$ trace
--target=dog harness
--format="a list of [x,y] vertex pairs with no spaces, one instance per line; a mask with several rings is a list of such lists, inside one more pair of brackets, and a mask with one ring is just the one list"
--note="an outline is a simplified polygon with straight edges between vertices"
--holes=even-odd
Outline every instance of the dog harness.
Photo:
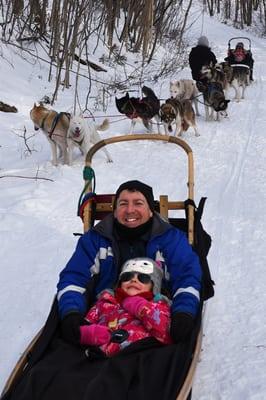
[[[56,113],[56,115],[52,123],[51,129],[48,133],[50,139],[52,140],[52,136],[56,126],[59,120],[62,116],[62,115],[66,115],[69,120],[70,120],[70,114],[65,112],[58,112],[60,113]],[[49,112],[43,120],[40,126],[41,129],[44,129],[44,125],[45,121],[47,118],[49,114]]]

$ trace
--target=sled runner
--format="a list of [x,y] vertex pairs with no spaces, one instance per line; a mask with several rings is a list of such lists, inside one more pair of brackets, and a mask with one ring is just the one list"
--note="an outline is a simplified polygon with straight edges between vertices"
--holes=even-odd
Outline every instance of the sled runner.
[[[162,384],[168,388],[168,394],[159,400],[187,400],[191,398],[192,384],[195,371],[201,348],[202,330],[201,325],[203,302],[214,295],[213,284],[208,267],[207,256],[211,243],[211,238],[202,227],[201,220],[205,199],[201,199],[197,208],[194,202],[194,183],[193,156],[191,148],[181,139],[170,136],[150,134],[120,136],[103,140],[94,145],[87,154],[83,175],[85,182],[84,189],[79,199],[78,214],[82,218],[85,232],[96,222],[112,211],[113,206],[114,194],[95,194],[95,174],[91,167],[93,155],[104,146],[118,142],[142,140],[164,141],[179,146],[186,152],[188,161],[188,192],[187,199],[182,201],[172,201],[165,195],[161,195],[156,204],[157,211],[173,225],[187,232],[188,239],[198,254],[201,264],[203,275],[201,299],[201,304],[192,334],[185,342],[171,345],[163,346],[153,343],[140,346],[136,343],[123,350],[119,356],[101,360],[96,352],[87,354],[87,358],[95,360],[96,370],[101,362],[106,364],[103,370],[107,371],[104,384],[110,385],[111,389],[109,400],[120,398],[116,391],[123,378],[130,379],[134,378],[125,371],[125,364],[127,368],[146,365],[149,359],[149,367],[140,369],[141,373],[136,379],[142,379],[145,385],[151,385],[165,376],[167,381]],[[39,374],[43,371],[49,371],[55,367],[63,369],[71,356],[73,361],[69,368],[76,375],[79,370],[81,375],[84,366],[84,372],[80,382],[84,382],[85,377],[93,379],[94,369],[88,369],[88,362],[82,350],[66,344],[60,338],[57,304],[55,300],[45,325],[25,351],[18,362],[10,376],[2,393],[1,400],[25,399],[29,398],[24,394],[27,387],[27,379],[35,374]],[[173,210],[181,210],[186,215],[181,218],[169,218],[169,212]],[[141,398],[131,393],[127,398],[121,398],[121,400]],[[90,398],[77,393],[77,396],[73,395],[77,400]],[[80,387],[74,383],[74,389],[78,391]],[[65,398],[60,390],[58,398]],[[146,393],[146,388],[142,387],[142,391]],[[69,384],[65,380],[63,386]],[[153,398],[157,399],[156,393]],[[99,387],[95,390],[96,394]]]

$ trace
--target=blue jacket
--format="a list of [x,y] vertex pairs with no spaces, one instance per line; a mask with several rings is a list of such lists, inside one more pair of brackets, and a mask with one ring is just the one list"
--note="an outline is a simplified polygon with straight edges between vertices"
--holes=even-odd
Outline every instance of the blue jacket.
[[[58,291],[57,295],[60,317],[62,318],[67,314],[76,311],[85,314],[87,306],[85,293],[89,282],[95,274],[99,274],[94,292],[95,296],[104,289],[111,288],[116,284],[119,271],[117,262],[118,256],[118,246],[112,235],[113,225],[113,215],[109,215],[81,237],[78,242],[76,249],[70,260],[60,274],[59,281],[57,287]],[[198,257],[188,242],[185,233],[161,219],[160,215],[154,214],[150,240],[147,242],[146,257],[161,261],[165,272],[165,284],[169,287],[172,298],[172,312],[185,312],[194,316],[197,312],[200,300],[201,280],[201,269]]]

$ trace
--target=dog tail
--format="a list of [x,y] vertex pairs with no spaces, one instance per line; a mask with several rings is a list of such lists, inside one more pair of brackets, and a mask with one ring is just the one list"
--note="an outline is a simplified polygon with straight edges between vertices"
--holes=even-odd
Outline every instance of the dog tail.
[[100,125],[96,125],[96,129],[102,131],[107,130],[109,127],[110,126],[108,118],[105,118],[101,124]]
[[148,86],[143,86],[142,89],[142,91],[145,96],[157,99],[157,97],[151,88],[147,87]]

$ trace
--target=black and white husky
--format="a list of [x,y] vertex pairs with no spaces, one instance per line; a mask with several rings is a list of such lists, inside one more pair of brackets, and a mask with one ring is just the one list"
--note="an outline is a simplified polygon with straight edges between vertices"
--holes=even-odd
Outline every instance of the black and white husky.
[[[72,161],[73,148],[76,146],[80,149],[81,153],[86,156],[87,153],[92,146],[101,140],[102,140],[97,130],[103,131],[109,128],[109,122],[107,118],[103,120],[102,124],[96,125],[93,121],[88,124],[82,115],[71,115],[68,132],[67,133],[67,141],[69,156],[69,162],[71,165]],[[105,153],[108,163],[113,161],[109,153],[105,147],[102,149]]]
[[232,70],[232,75],[231,86],[234,88],[235,92],[235,100],[239,102],[241,100],[239,99],[244,99],[246,87],[250,84],[250,69],[248,65],[242,64],[231,64]]
[[221,84],[217,82],[209,82],[207,86],[205,91],[203,91],[203,95],[205,107],[206,122],[214,119],[214,112],[216,112],[216,120],[219,121],[220,117],[220,115],[227,115],[226,111],[230,100],[226,100],[225,97]]

